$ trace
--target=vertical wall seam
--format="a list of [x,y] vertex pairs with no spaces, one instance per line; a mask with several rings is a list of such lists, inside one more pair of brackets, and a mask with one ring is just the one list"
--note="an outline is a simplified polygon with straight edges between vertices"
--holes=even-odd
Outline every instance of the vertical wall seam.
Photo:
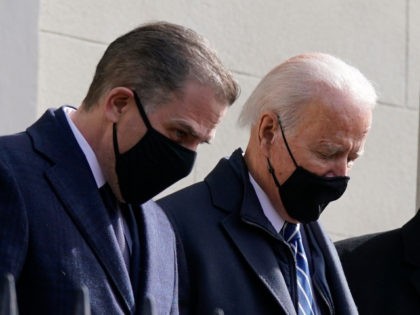
[[408,101],[409,97],[409,67],[410,61],[409,63],[410,54],[409,56],[410,46],[410,0],[406,0],[405,17],[405,22],[406,20],[405,27],[405,64],[404,62],[405,68],[405,75],[404,102],[406,108],[409,107]]
[[[410,0],[406,0],[406,29],[407,27],[406,34],[406,81],[405,100],[406,106],[408,106],[409,94],[409,69],[410,61],[409,63],[410,33]],[[416,169],[417,178],[416,189],[415,187],[416,195],[415,199],[416,205],[416,210],[420,208],[420,150],[420,92],[419,97],[418,102],[419,100],[418,121],[418,127],[417,134],[418,140],[417,144],[418,148],[417,155],[417,171]]]

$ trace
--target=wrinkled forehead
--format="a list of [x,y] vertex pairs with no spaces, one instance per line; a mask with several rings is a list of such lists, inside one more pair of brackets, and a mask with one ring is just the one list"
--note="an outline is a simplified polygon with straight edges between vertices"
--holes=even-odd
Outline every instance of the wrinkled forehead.
[[370,122],[372,115],[372,107],[368,104],[362,102],[358,99],[356,99],[350,95],[339,93],[332,93],[323,96],[322,98],[318,98],[302,106],[300,112],[300,117],[305,117],[307,114],[313,116],[314,119],[335,121],[344,120],[351,120],[356,121],[360,119],[368,119]]
[[326,104],[319,102],[313,102],[308,104],[300,111],[296,126],[292,128],[288,133],[291,138],[299,138],[305,136],[314,140],[321,139],[333,139],[343,137],[350,137],[357,141],[362,140],[367,134],[371,126],[372,116],[372,110],[368,107],[353,103],[331,104]]

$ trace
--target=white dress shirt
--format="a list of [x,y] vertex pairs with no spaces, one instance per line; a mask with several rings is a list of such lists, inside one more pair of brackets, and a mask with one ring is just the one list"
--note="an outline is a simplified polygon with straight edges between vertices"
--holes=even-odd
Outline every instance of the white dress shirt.
[[249,172],[249,175],[250,181],[256,193],[264,214],[272,225],[276,232],[279,233],[284,225],[285,221],[279,214],[275,209],[271,202],[266,194],[255,180]]
[[[90,168],[95,180],[98,189],[105,185],[106,181],[103,173],[101,169],[97,158],[93,150],[87,141],[72,120],[70,116],[72,112],[76,111],[76,109],[69,106],[65,106],[64,111],[66,118],[75,138],[86,158]],[[117,210],[122,221],[123,225],[124,236],[130,253],[132,249],[132,241],[130,231],[127,222],[122,215],[119,206]]]

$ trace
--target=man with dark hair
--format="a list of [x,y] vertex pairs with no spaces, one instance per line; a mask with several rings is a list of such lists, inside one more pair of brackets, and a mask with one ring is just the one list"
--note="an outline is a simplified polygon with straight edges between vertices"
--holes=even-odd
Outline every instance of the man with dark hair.
[[170,219],[178,239],[178,252],[181,314],[211,315],[214,309],[222,309],[226,315],[335,314],[348,315],[357,313],[334,247],[317,220],[328,203],[339,198],[345,191],[351,166],[362,152],[371,122],[372,110],[376,101],[376,94],[371,84],[357,69],[330,55],[318,53],[308,53],[291,58],[275,68],[263,78],[245,104],[240,117],[242,124],[250,127],[249,143],[244,153],[240,148],[228,158],[222,159],[204,180],[158,201]]
[[82,287],[88,288],[92,314],[140,314],[140,308],[147,296],[153,301],[158,314],[178,314],[174,235],[165,216],[157,205],[148,200],[190,172],[194,162],[198,144],[209,141],[227,108],[237,98],[238,88],[230,73],[221,63],[215,53],[201,37],[192,30],[174,24],[159,22],[141,26],[120,37],[110,44],[98,65],[86,98],[78,109],[67,106],[48,111],[23,133],[0,137],[0,275],[11,274],[16,280],[17,295],[20,314],[73,314],[76,292]]

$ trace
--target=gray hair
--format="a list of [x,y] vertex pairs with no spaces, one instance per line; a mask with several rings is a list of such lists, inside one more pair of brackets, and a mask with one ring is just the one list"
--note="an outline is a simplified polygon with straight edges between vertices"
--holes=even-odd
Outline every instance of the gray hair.
[[97,66],[94,77],[87,94],[82,105],[88,110],[96,104],[104,93],[115,87],[122,86],[136,90],[145,106],[150,110],[155,106],[169,101],[174,93],[182,93],[186,81],[194,81],[212,88],[218,101],[232,104],[238,96],[239,88],[232,75],[223,65],[214,51],[210,47],[205,39],[192,30],[182,26],[165,22],[157,22],[143,25],[118,38],[109,45]]
[[277,113],[281,119],[283,129],[292,128],[298,123],[300,111],[310,102],[319,101],[326,105],[333,105],[331,96],[339,95],[343,98],[353,101],[361,106],[373,109],[377,100],[375,89],[366,77],[357,69],[330,55],[322,53],[309,53],[292,57],[272,70],[263,78],[246,102],[239,118],[240,126],[254,125],[263,111],[272,111]]

